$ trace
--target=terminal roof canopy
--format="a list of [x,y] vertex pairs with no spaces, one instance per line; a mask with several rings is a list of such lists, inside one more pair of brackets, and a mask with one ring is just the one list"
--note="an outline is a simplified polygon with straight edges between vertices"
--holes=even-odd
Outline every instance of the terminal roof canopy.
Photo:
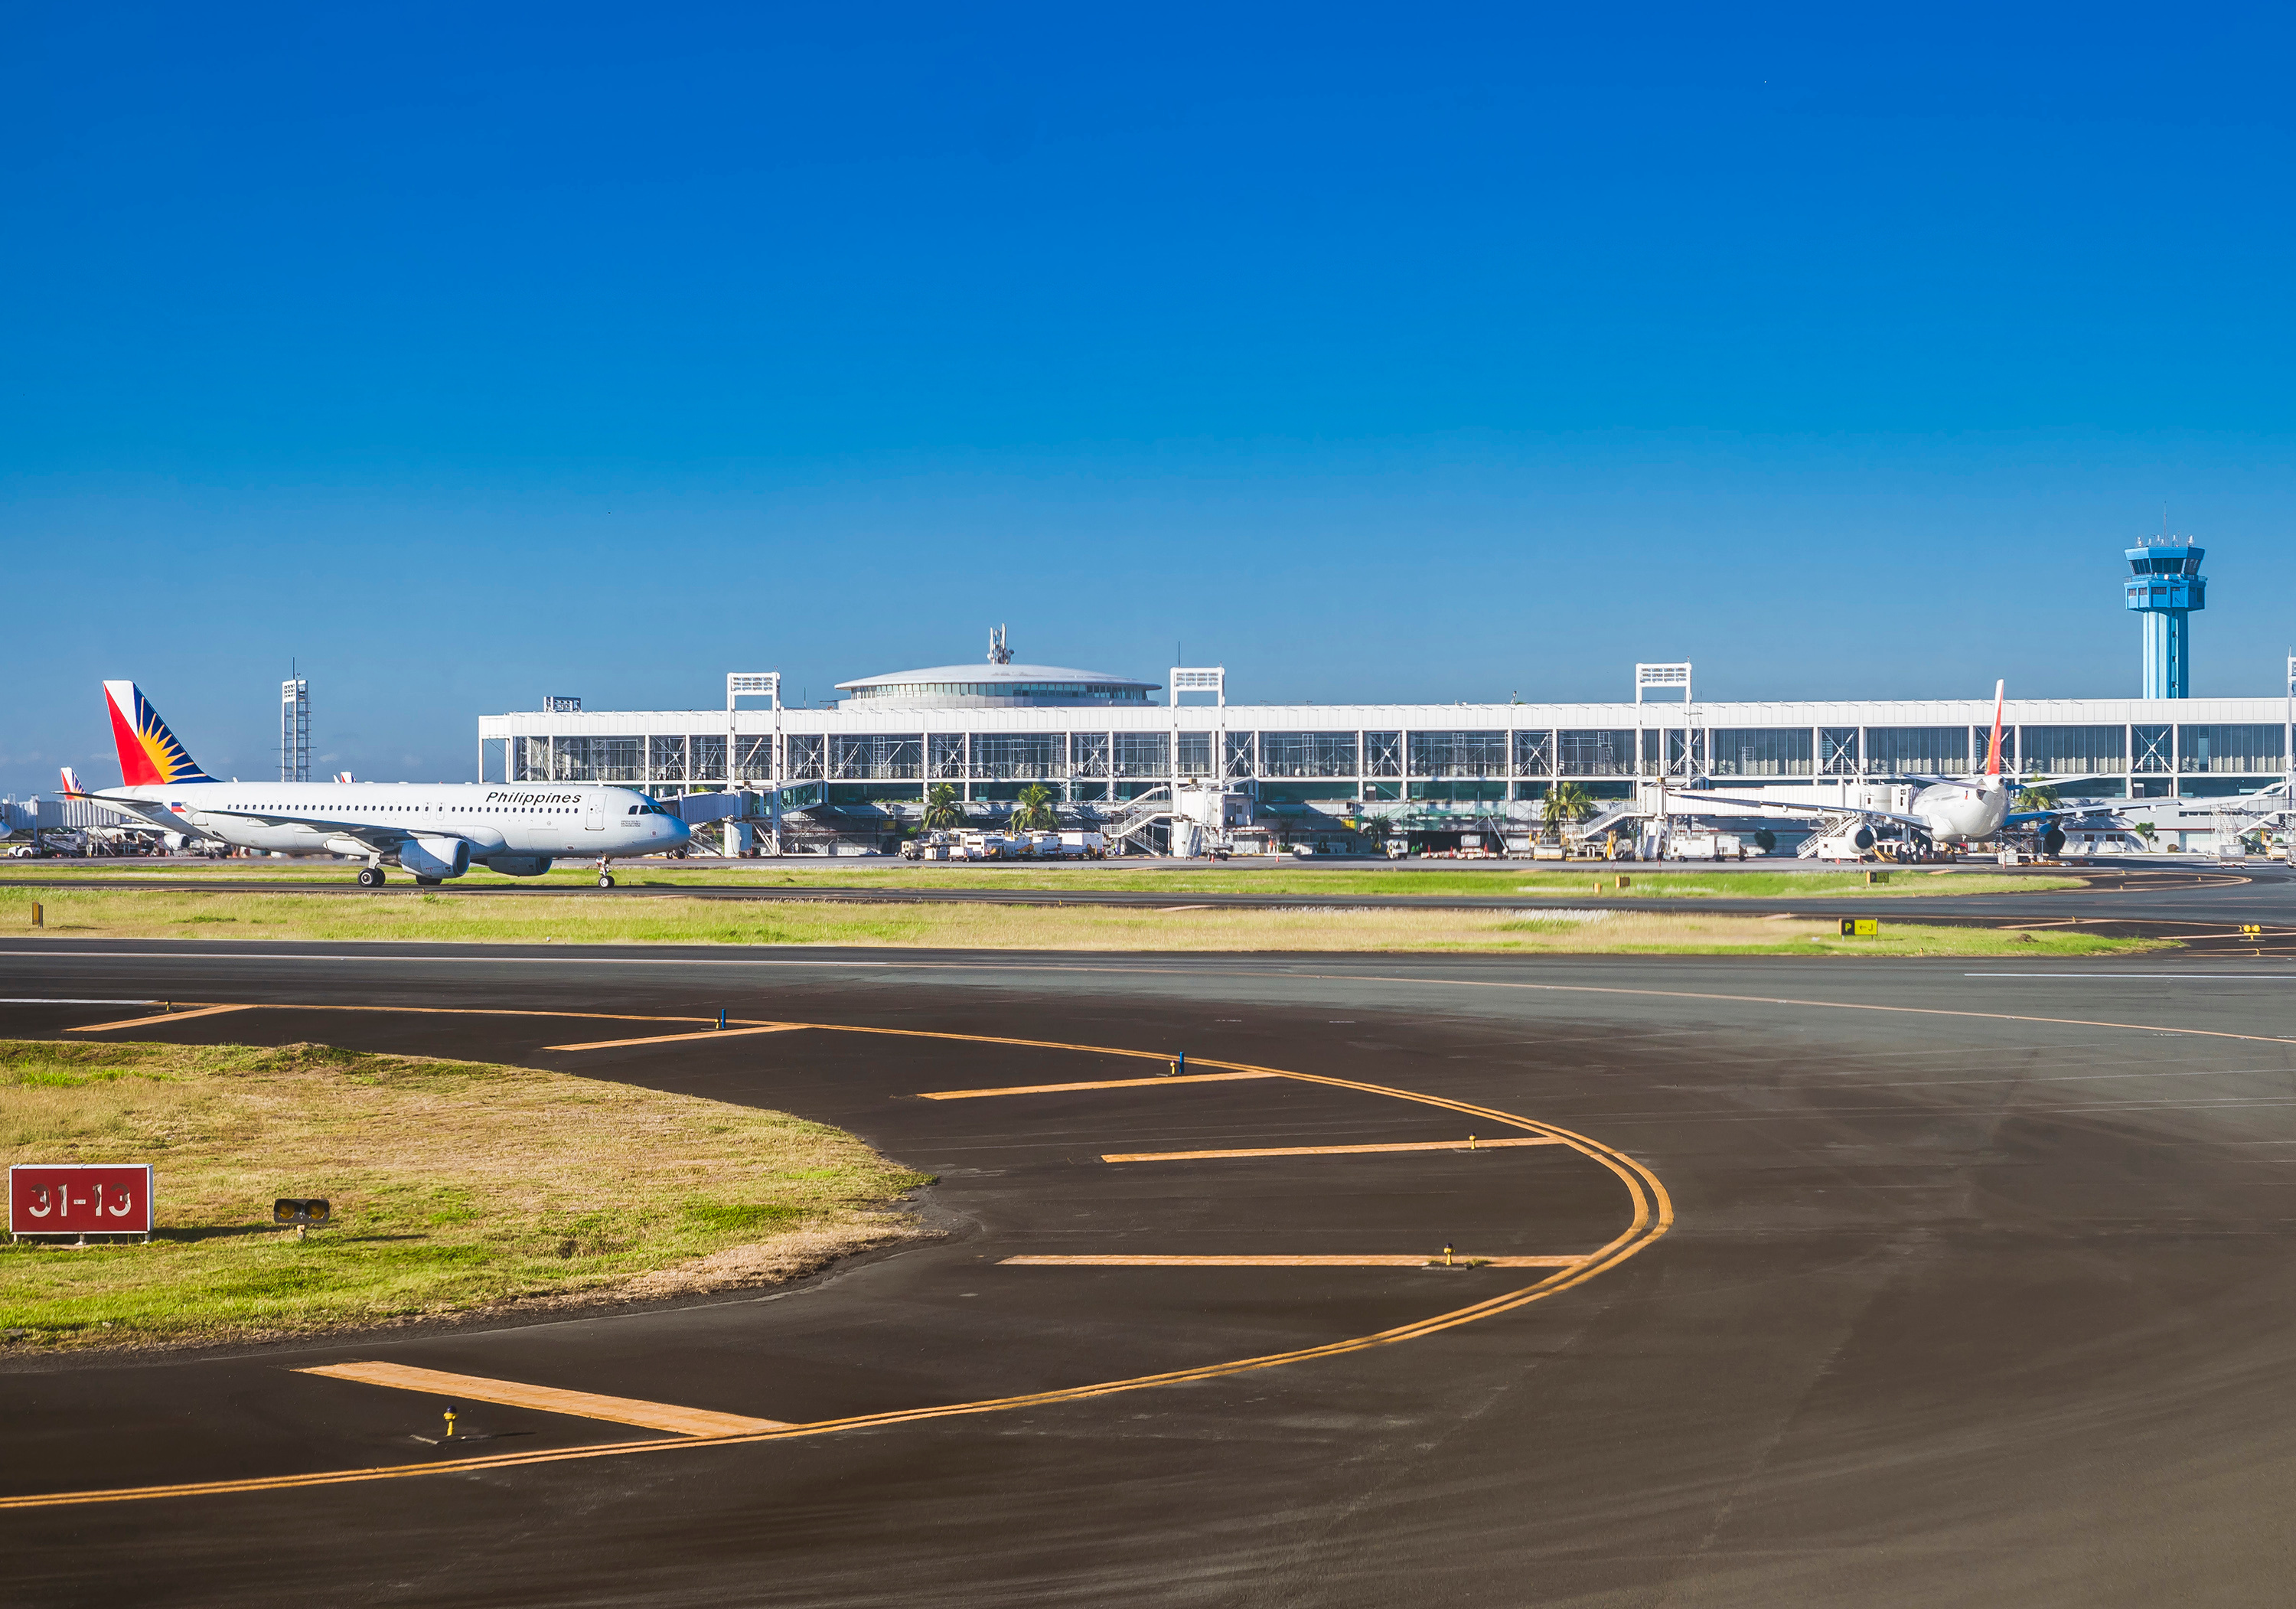
[[1142,707],[1161,685],[1084,669],[1042,665],[974,663],[929,668],[838,683],[844,708],[870,710],[939,708]]

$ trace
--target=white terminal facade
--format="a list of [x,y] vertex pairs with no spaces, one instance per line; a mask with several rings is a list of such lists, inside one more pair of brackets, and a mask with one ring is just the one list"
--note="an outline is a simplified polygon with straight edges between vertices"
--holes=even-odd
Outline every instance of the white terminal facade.
[[[481,780],[613,782],[643,785],[660,795],[750,789],[780,800],[775,818],[796,837],[866,838],[921,808],[928,786],[947,783],[982,817],[1032,784],[1051,788],[1067,814],[1090,821],[1160,787],[1214,785],[1247,795],[1253,819],[1284,839],[1402,831],[1439,848],[1441,834],[1498,818],[1528,821],[1557,783],[1574,783],[1595,800],[1630,797],[1639,778],[1669,777],[1727,789],[1982,770],[1994,710],[1990,700],[1694,702],[1688,665],[1638,666],[1632,702],[1325,705],[1231,703],[1221,668],[1174,668],[1162,684],[1102,673],[998,661],[938,668],[841,683],[837,708],[785,708],[775,674],[730,675],[725,710],[605,712],[553,698],[544,710],[484,717],[480,723]],[[2226,798],[2283,781],[2291,748],[2290,700],[2270,698],[2012,699],[2005,709],[2005,767],[2074,796],[2118,800]]]

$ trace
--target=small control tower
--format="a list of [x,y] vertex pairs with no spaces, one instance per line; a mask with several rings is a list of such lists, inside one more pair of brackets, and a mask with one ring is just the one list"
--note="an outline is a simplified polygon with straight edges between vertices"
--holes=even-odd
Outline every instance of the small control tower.
[[2199,574],[2205,550],[2184,538],[2162,535],[2125,550],[2132,574],[2125,583],[2126,608],[2144,614],[2142,696],[2147,699],[2182,699],[2189,696],[2189,614],[2205,608],[2206,580]]

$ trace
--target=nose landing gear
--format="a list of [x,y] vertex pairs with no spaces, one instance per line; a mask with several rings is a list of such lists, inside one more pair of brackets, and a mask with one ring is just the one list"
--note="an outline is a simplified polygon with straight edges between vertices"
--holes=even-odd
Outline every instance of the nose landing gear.
[[615,881],[608,868],[608,862],[605,857],[602,856],[598,864],[598,886],[603,889],[609,889],[615,886]]

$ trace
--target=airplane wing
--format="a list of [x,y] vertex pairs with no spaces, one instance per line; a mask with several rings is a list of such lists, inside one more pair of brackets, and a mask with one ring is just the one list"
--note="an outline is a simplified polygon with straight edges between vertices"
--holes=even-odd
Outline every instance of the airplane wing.
[[1784,817],[1849,816],[1870,820],[1886,820],[1918,828],[1925,833],[1932,830],[1931,824],[1923,817],[1908,814],[1853,805],[1835,804],[1817,805],[1779,801],[1752,801],[1726,794],[1712,794],[1669,790],[1666,797],[1670,800],[1685,800],[1710,808],[1702,813],[1734,815],[1757,817],[1775,814]]

